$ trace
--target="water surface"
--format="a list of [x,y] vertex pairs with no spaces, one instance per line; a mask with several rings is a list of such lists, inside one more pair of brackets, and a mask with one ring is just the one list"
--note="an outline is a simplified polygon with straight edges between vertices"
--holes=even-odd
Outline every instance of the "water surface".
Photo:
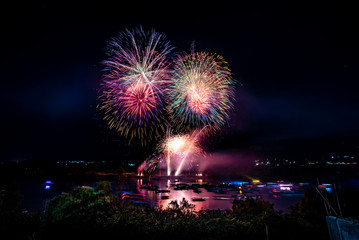
[[[213,180],[205,178],[171,178],[163,177],[161,178],[131,178],[121,179],[111,182],[113,193],[121,197],[123,193],[128,192],[141,195],[150,206],[161,209],[165,209],[171,201],[177,200],[179,202],[185,199],[190,203],[195,205],[195,210],[216,209],[232,209],[232,205],[234,200],[245,196],[262,199],[273,203],[276,209],[286,213],[288,206],[300,201],[306,187],[300,187],[295,183],[292,185],[297,185],[299,190],[296,194],[273,194],[273,190],[276,186],[263,184],[264,186],[257,187],[253,186],[254,192],[245,193],[239,189],[238,180],[229,181]],[[21,192],[24,197],[21,207],[23,211],[42,211],[45,201],[63,192],[71,192],[72,189],[79,186],[85,186],[96,187],[97,181],[54,181],[50,186],[43,181],[35,180],[28,180],[20,183]],[[181,183],[188,184],[197,184],[201,187],[197,189],[190,189],[176,190],[176,185]],[[169,193],[157,193],[156,191],[145,189],[141,189],[141,186],[150,186],[157,186],[159,190],[169,190]],[[224,183],[227,184],[232,184],[230,188],[220,186]],[[206,183],[211,184],[212,188],[206,187]],[[277,183],[276,188],[280,187]]]

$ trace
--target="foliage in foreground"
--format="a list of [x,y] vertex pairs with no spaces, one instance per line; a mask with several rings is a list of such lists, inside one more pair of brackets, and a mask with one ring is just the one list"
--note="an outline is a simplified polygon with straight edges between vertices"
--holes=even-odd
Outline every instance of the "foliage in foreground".
[[[171,202],[165,210],[142,207],[135,207],[134,202],[123,202],[116,196],[112,194],[110,184],[102,181],[95,189],[87,188],[76,188],[70,193],[62,194],[48,201],[46,214],[24,213],[16,209],[22,198],[13,186],[8,187],[5,194],[0,195],[0,224],[1,236],[11,236],[11,239],[120,239],[128,238],[133,239],[209,239],[268,239],[277,239],[328,239],[328,234],[325,221],[325,210],[321,199],[314,189],[308,189],[300,202],[292,206],[288,215],[276,210],[271,203],[260,200],[249,199],[242,201],[234,201],[232,210],[209,210],[195,211],[194,206],[185,200],[178,202]],[[349,206],[342,209],[349,212]],[[354,215],[359,213],[352,211]]]
[[284,214],[274,209],[273,204],[260,200],[249,199],[242,201],[235,201],[232,210],[204,210],[196,212],[193,205],[184,199],[180,202],[171,202],[165,210],[158,210],[151,208],[138,208],[131,202],[124,203],[107,191],[99,193],[91,189],[79,188],[74,190],[72,194],[64,194],[52,199],[48,205],[48,211],[46,228],[40,235],[45,239],[119,239],[129,236],[134,239],[256,239],[266,239],[268,233],[269,239],[323,239],[327,238],[326,231],[321,228],[317,229],[303,216]]
[[4,240],[7,239],[28,239],[29,236],[33,236],[37,230],[39,226],[40,222],[40,213],[34,213],[22,212],[18,210],[18,209],[23,197],[20,193],[18,184],[13,183],[0,183],[0,190],[1,188],[0,197],[0,239]]

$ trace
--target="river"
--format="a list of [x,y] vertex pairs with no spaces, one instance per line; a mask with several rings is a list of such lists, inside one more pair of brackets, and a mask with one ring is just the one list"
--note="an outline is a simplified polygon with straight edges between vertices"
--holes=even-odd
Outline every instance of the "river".
[[[304,192],[305,188],[310,187],[310,184],[305,184],[285,182],[261,183],[246,183],[241,180],[236,179],[223,181],[222,180],[198,177],[174,178],[160,177],[162,178],[153,178],[150,180],[147,178],[126,178],[111,182],[113,193],[121,197],[123,193],[134,193],[141,197],[153,207],[162,209],[166,208],[171,201],[176,200],[180,202],[183,198],[195,205],[195,210],[216,209],[231,209],[234,200],[245,197],[259,198],[273,203],[275,208],[280,211],[287,212],[289,206],[299,202]],[[97,181],[72,181],[68,180],[64,181],[52,181],[49,179],[50,183],[42,180],[27,180],[19,183],[21,192],[24,198],[20,207],[22,211],[36,212],[43,209],[45,201],[50,199],[64,192],[69,192],[76,187],[83,186],[96,187]],[[157,192],[153,189],[147,189],[147,186],[154,186],[160,190],[166,190],[166,192]],[[175,187],[180,183],[183,188]]]

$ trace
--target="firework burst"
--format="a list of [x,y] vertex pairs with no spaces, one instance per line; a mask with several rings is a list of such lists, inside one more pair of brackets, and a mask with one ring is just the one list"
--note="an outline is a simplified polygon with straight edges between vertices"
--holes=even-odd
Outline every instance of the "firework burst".
[[164,157],[162,157],[166,159],[167,171],[167,176],[171,175],[173,169],[175,170],[174,175],[178,177],[186,165],[189,169],[190,168],[197,163],[199,159],[204,153],[202,149],[199,144],[199,139],[201,131],[197,130],[188,134],[168,135],[166,139],[162,142],[161,147]]
[[201,131],[197,130],[188,134],[181,134],[173,135],[167,131],[167,137],[161,140],[157,147],[156,152],[144,161],[138,169],[138,172],[146,172],[152,174],[159,168],[167,170],[167,176],[173,175],[178,176],[185,170],[192,170],[198,167],[199,161],[201,159],[205,156],[204,152],[200,146],[199,141]]
[[173,80],[171,83],[169,96],[170,100],[169,111],[171,114],[173,125],[180,129],[192,130],[206,127],[207,130],[215,130],[224,125],[228,118],[228,115],[232,105],[231,101],[233,97],[233,81],[231,77],[231,73],[228,68],[227,64],[221,56],[204,52],[193,53],[179,55],[175,61],[173,71]]
[[165,102],[168,83],[171,78],[169,64],[167,57],[172,48],[165,39],[164,35],[158,33],[154,31],[145,32],[140,28],[131,31],[127,30],[119,34],[119,36],[109,41],[107,54],[109,57],[104,63],[104,72],[100,97],[100,102],[99,109],[105,113],[105,119],[111,129],[115,129],[122,135],[129,138],[131,143],[133,138],[139,139],[144,144],[153,137],[157,137],[164,129],[166,122],[164,118],[165,114]]

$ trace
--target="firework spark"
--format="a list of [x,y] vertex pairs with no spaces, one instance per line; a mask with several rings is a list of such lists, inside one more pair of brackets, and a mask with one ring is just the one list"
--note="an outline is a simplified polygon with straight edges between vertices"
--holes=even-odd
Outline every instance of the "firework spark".
[[174,176],[179,176],[184,169],[193,170],[193,167],[198,167],[199,161],[204,156],[204,152],[199,144],[199,139],[201,131],[195,131],[189,134],[185,134],[171,135],[167,133],[167,137],[161,141],[157,146],[157,151],[144,161],[138,169],[138,172],[146,172],[152,174],[159,168],[167,168],[167,177],[174,173]]
[[172,117],[172,124],[181,129],[191,130],[206,127],[209,129],[215,130],[224,125],[228,118],[229,111],[232,107],[233,91],[233,81],[231,77],[231,73],[227,66],[227,64],[221,56],[204,52],[192,53],[188,54],[182,54],[178,56],[174,64],[173,75],[173,80],[170,87],[170,102],[169,111]]
[[[136,138],[144,145],[148,142],[167,135],[157,146],[157,150],[139,167],[139,171],[144,171],[152,173],[161,166],[161,162],[166,162],[167,176],[173,173],[176,177],[189,166],[193,165],[203,152],[199,144],[199,139],[202,133],[211,132],[220,128],[225,124],[232,106],[233,94],[233,79],[227,63],[221,56],[204,52],[179,53],[172,63],[168,57],[173,49],[163,35],[154,31],[145,32],[140,28],[133,30],[126,30],[109,41],[107,51],[108,59],[104,62],[104,73],[99,97],[100,103],[97,107],[105,114],[104,119],[111,129],[115,129],[123,136],[128,138],[130,143]],[[168,131],[169,127],[179,135],[173,135]]]
[[186,134],[170,136],[167,137],[162,146],[163,151],[166,155],[167,171],[168,177],[171,173],[172,165],[176,165],[175,168],[176,170],[174,175],[177,176],[181,173],[185,164],[190,165],[195,162],[198,158],[203,152],[199,144],[198,138],[201,131],[195,131],[190,134]]
[[104,74],[101,91],[99,109],[105,113],[105,119],[111,129],[115,129],[122,135],[131,139],[138,138],[144,144],[153,137],[157,137],[165,128],[166,121],[164,118],[166,96],[168,83],[171,78],[168,58],[167,57],[171,50],[173,49],[165,39],[164,35],[154,31],[145,32],[140,28],[131,31],[126,30],[117,37],[112,39],[109,43],[107,53],[109,57],[104,63]]

